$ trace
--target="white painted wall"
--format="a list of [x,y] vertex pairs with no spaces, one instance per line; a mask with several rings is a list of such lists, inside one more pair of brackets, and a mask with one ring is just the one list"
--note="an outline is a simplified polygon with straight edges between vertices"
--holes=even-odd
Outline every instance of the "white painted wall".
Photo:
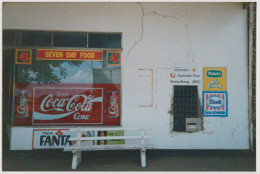
[[[153,128],[152,134],[153,139],[148,141],[159,149],[249,149],[248,118],[248,90],[247,85],[248,81],[247,64],[247,11],[242,8],[242,3],[123,3],[3,3],[3,29],[57,30],[78,31],[123,32],[122,45],[123,49],[122,56],[123,61],[122,80],[122,127],[148,126]],[[171,133],[170,128],[170,113],[171,99],[173,92],[172,87],[168,82],[168,76],[174,64],[179,62],[184,63],[196,62],[198,70],[202,72],[202,67],[227,67],[227,85],[229,109],[227,118],[216,117],[203,119],[204,125],[204,130],[196,133]],[[29,129],[13,128],[13,135],[12,142],[17,149],[31,145],[31,134]],[[23,146],[17,138],[23,131],[23,138],[27,140]],[[202,96],[202,84],[199,88],[200,97]],[[140,75],[152,75],[150,76],[138,76]],[[148,107],[137,107],[143,105]]]

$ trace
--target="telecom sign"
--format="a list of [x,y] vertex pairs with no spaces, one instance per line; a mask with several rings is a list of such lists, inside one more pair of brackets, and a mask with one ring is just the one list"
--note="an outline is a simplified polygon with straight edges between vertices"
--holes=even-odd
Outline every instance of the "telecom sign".
[[30,49],[16,49],[16,64],[31,64],[32,62],[32,50]]
[[228,115],[228,107],[227,92],[219,92],[203,91],[203,102],[202,100],[203,106],[203,116],[210,116],[223,117],[227,117]]
[[227,89],[227,80],[226,76],[227,72],[226,73],[226,68],[208,67],[204,67],[203,70],[203,89],[206,91],[226,91]]
[[106,60],[107,58],[107,65],[121,65],[121,51],[107,51]]

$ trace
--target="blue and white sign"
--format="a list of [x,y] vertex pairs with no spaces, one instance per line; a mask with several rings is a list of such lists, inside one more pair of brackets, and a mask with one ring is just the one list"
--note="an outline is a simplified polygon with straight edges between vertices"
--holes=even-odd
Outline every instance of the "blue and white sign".
[[211,92],[213,91],[203,91],[202,95],[203,97],[202,96],[203,109],[202,107],[203,112],[203,116],[224,117],[227,117],[228,115],[228,105],[227,92],[219,91]]

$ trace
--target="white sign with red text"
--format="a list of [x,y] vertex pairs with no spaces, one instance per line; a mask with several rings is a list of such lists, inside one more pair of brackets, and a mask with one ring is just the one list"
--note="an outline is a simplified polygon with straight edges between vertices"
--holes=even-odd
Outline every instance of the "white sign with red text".
[[197,85],[201,84],[202,79],[201,74],[198,70],[196,64],[192,64],[186,63],[181,64],[179,63],[174,66],[173,70],[169,75],[169,83],[172,85]]

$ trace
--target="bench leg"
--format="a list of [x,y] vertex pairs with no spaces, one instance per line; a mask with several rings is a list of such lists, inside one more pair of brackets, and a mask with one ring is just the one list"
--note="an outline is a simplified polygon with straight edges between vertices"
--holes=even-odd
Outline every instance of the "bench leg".
[[73,152],[72,165],[72,169],[76,170],[75,169],[77,168],[77,164],[78,154],[77,152]]
[[76,152],[78,153],[78,161],[77,166],[81,161],[81,151]]
[[140,151],[141,161],[141,165],[142,167],[146,167],[146,150],[145,149],[141,149]]
[[73,153],[72,164],[72,169],[74,169],[75,170],[80,162],[81,162],[81,151],[77,151],[75,152],[71,152]]

